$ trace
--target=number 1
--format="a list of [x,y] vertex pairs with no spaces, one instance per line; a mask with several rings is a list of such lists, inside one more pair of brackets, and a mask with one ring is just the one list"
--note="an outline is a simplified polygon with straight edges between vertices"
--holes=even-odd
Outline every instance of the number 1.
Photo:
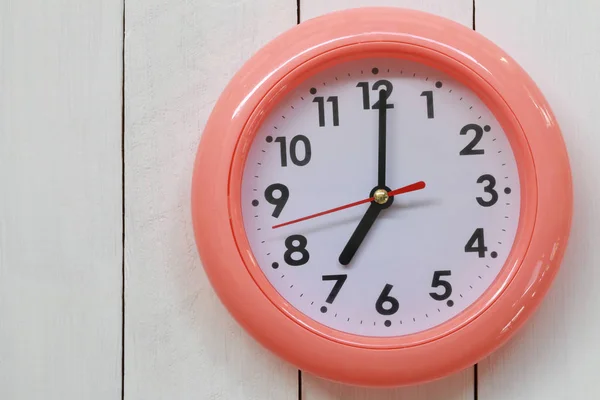
[[428,119],[433,119],[434,117],[433,95],[433,91],[423,91],[420,96],[424,96],[426,97],[427,107],[427,115]]

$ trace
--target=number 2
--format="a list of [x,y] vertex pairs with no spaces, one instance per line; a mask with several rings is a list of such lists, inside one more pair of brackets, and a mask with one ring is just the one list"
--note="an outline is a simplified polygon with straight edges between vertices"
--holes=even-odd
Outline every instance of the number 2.
[[475,146],[479,143],[483,136],[483,128],[476,124],[468,124],[462,128],[459,135],[466,135],[470,131],[474,131],[475,135],[472,141],[464,148],[460,151],[459,155],[480,155],[485,153],[483,149],[475,149]]

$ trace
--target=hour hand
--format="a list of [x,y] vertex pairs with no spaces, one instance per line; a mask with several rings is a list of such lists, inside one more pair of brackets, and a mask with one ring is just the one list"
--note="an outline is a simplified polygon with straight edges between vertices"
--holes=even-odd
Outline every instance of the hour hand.
[[340,264],[344,265],[348,265],[357,251],[382,209],[381,205],[374,202],[372,202],[341,253],[339,259]]

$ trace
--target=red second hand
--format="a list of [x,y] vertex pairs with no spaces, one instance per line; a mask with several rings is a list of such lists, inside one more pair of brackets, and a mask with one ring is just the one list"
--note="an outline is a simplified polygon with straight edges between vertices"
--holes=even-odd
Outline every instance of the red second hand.
[[[374,196],[369,198],[365,199],[338,207],[314,214],[280,224],[274,225],[272,229],[278,228],[304,221],[335,212],[339,211],[356,206],[374,201]],[[424,181],[420,181],[415,183],[396,189],[392,191],[388,192],[388,196],[391,197],[401,194],[407,193],[423,189],[427,186]]]

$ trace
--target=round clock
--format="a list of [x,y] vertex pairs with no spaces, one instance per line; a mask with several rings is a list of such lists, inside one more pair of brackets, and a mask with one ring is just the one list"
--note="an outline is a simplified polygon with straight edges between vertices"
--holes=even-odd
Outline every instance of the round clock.
[[257,53],[237,73],[219,99],[202,135],[193,175],[192,206],[195,235],[204,268],[220,299],[240,324],[265,347],[304,370],[332,380],[361,385],[382,386],[404,385],[433,380],[472,365],[509,339],[538,306],[555,276],[567,243],[572,211],[572,194],[569,162],[560,131],[547,102],[525,72],[504,52],[477,33],[454,22],[420,12],[386,8],[364,8],[334,13],[305,22],[278,37]]

